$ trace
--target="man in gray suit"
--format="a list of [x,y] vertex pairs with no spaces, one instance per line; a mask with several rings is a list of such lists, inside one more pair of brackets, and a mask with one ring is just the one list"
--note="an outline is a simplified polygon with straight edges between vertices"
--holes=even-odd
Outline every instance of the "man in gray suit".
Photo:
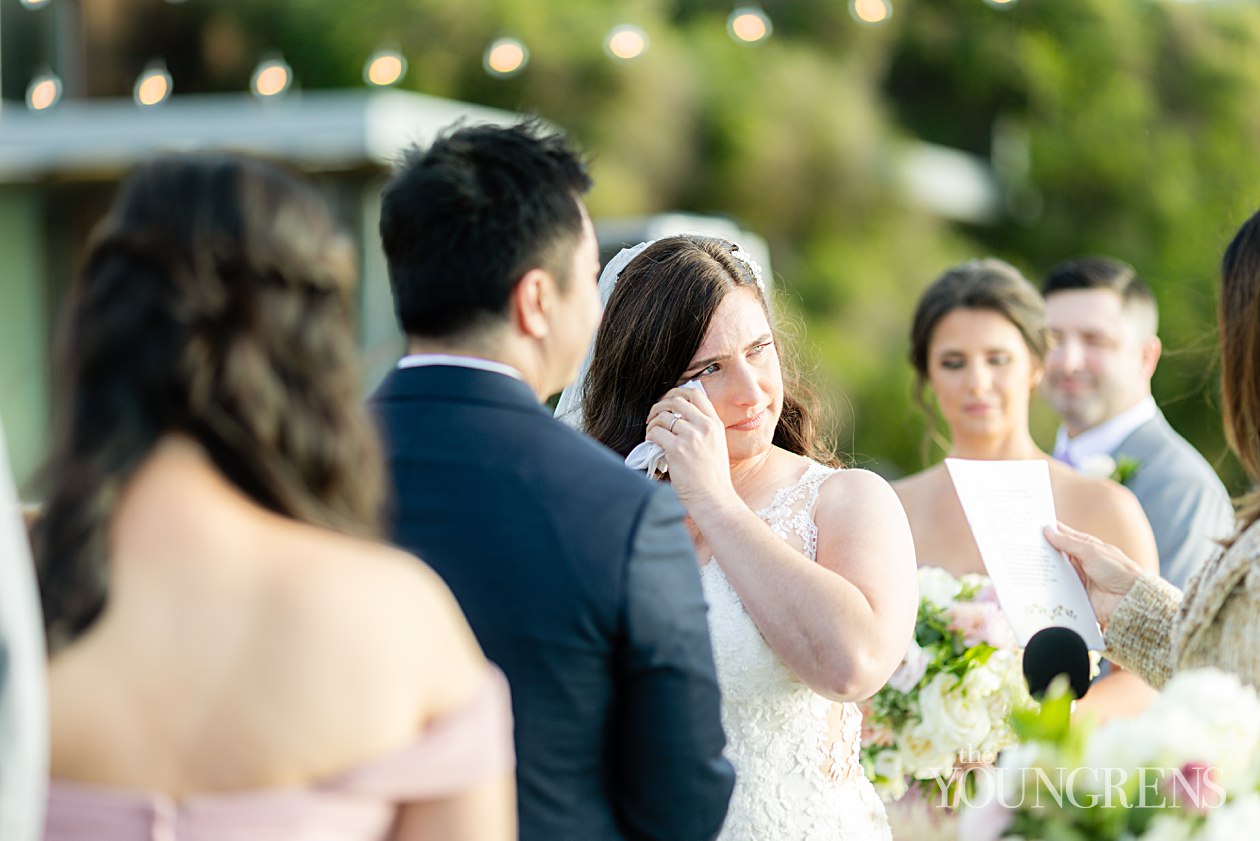
[[1044,395],[1062,419],[1053,455],[1079,469],[1100,456],[1110,457],[1123,473],[1120,477],[1142,504],[1156,536],[1162,576],[1180,588],[1218,548],[1216,541],[1233,533],[1233,512],[1229,497],[1218,476],[1204,458],[1168,424],[1152,397],[1150,383],[1163,347],[1156,333],[1159,311],[1150,289],[1127,263],[1095,256],[1061,263],[1049,271],[1042,284],[1048,326],[1053,340],[1042,385]]
[[0,432],[0,839],[7,841],[34,841],[42,835],[47,771],[47,733],[43,635],[29,547],[9,468],[3,436]]

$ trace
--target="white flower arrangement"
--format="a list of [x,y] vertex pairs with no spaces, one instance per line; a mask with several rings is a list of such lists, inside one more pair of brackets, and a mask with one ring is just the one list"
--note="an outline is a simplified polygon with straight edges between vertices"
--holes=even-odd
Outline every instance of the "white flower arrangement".
[[1126,484],[1139,472],[1141,465],[1140,461],[1131,457],[1122,455],[1118,460],[1107,454],[1096,454],[1083,458],[1077,468],[1077,472],[1088,477],[1099,479],[1110,479],[1121,484]]
[[1221,841],[1251,837],[1260,825],[1260,696],[1234,676],[1211,668],[1178,673],[1146,710],[1134,718],[1113,720],[1098,727],[1071,722],[1067,697],[1047,700],[1038,711],[1017,715],[1016,728],[1026,742],[1002,755],[991,796],[963,812],[968,839],[1090,839],[1126,841]]
[[947,781],[960,763],[993,762],[1000,750],[1017,741],[1011,725],[1012,712],[1035,705],[1027,692],[1013,633],[997,602],[995,592],[986,576],[968,574],[958,578],[939,568],[929,567],[919,569],[920,604],[914,637],[897,671],[883,688],[863,705],[862,761],[868,777],[885,800],[898,800],[915,784],[928,796],[939,795],[938,780]]

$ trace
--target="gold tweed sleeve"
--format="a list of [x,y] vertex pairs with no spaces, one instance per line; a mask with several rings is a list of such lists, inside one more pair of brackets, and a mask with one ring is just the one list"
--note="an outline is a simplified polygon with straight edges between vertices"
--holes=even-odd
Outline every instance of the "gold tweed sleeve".
[[1119,603],[1112,616],[1104,635],[1108,657],[1136,674],[1156,689],[1162,688],[1174,672],[1173,632],[1183,597],[1181,591],[1160,577],[1148,573],[1140,578]]

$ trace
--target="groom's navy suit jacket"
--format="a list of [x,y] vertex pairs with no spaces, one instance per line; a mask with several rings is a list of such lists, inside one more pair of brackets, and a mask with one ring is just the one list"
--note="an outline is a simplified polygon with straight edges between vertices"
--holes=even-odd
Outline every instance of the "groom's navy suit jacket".
[[697,565],[674,492],[626,468],[610,451],[552,418],[524,383],[502,374],[450,365],[395,369],[371,399],[383,429],[394,494],[392,517],[394,539],[432,566],[450,586],[488,657],[504,671],[512,689],[521,840],[534,841],[617,839],[708,839],[717,834],[725,814],[735,774],[721,754],[724,744],[715,674]]

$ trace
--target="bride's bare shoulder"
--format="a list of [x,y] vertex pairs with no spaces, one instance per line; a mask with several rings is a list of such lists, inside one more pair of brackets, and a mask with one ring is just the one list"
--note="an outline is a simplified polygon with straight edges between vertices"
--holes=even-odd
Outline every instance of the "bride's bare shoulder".
[[817,512],[819,521],[826,520],[831,523],[846,523],[854,527],[894,520],[903,524],[906,519],[903,503],[888,480],[873,471],[860,468],[848,468],[835,471],[822,482],[819,492]]

